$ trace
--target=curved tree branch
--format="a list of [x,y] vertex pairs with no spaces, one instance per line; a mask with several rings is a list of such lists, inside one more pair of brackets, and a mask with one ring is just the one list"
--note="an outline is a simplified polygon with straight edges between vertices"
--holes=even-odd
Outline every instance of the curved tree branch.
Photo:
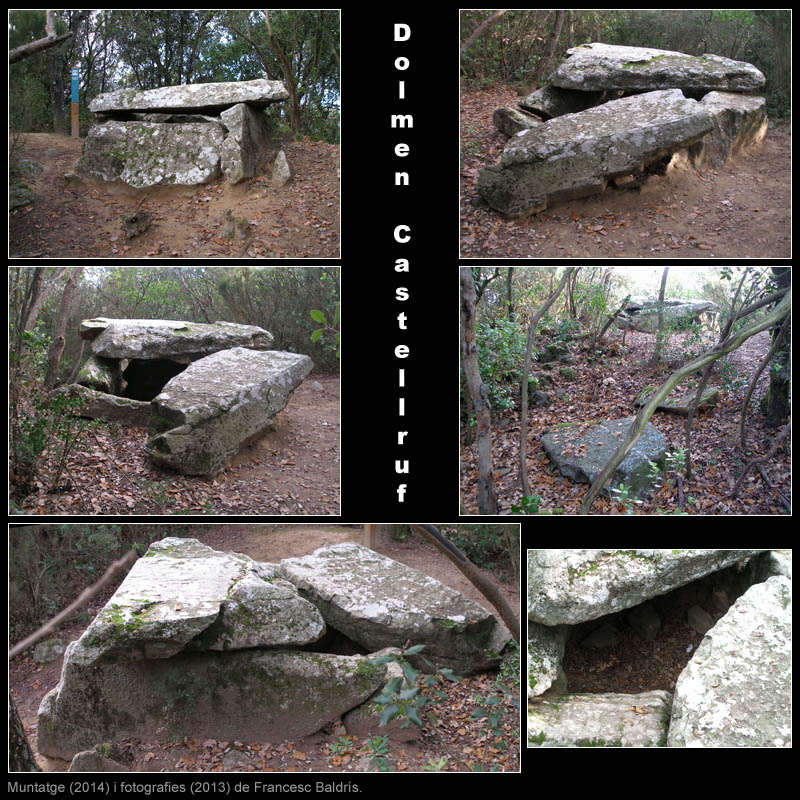
[[502,595],[497,585],[483,574],[455,545],[444,537],[435,526],[428,524],[411,524],[412,529],[422,535],[431,542],[452,561],[455,565],[494,607],[518,644],[520,640],[520,623],[513,610]]
[[[750,337],[777,324],[791,309],[791,293],[789,289],[779,303],[770,313],[750,326],[739,331],[724,342],[721,342],[710,351],[696,358],[671,374],[658,390],[651,396],[649,402],[640,409],[626,437],[593,483],[586,495],[581,506],[581,514],[589,513],[593,502],[641,434],[650,417],[675,386],[683,379],[737,348]],[[773,295],[772,302],[776,299]]]

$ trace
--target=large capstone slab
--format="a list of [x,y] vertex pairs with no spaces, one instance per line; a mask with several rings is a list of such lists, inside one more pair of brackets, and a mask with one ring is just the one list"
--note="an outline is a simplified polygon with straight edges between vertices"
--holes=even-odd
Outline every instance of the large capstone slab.
[[549,626],[576,624],[630,608],[705,576],[751,558],[765,550],[661,549],[621,550],[607,549],[534,549],[527,553],[528,581],[527,611],[529,621]]
[[[567,423],[541,436],[541,443],[548,456],[563,475],[578,483],[594,483],[629,431],[634,420],[633,416],[620,419],[582,425]],[[624,484],[635,496],[644,492],[652,485],[653,477],[650,462],[657,463],[663,461],[666,451],[666,439],[652,423],[647,423],[638,439],[614,472],[611,479],[611,488]]]
[[634,694],[573,694],[540,701],[529,706],[527,726],[528,746],[549,747],[648,747],[663,746],[666,741],[672,695],[667,691],[656,690]]
[[792,597],[791,580],[784,576],[776,576],[752,587],[740,597],[706,635],[677,681],[667,744],[674,747],[792,747]]
[[491,613],[435,579],[357,544],[344,543],[321,548],[306,557],[282,560],[281,569],[287,579],[297,586],[300,593],[320,609],[327,623],[369,650],[376,650],[409,642],[413,645],[425,644],[423,655],[437,666],[448,667],[463,675],[498,665],[500,653],[510,638],[510,634]]
[[697,101],[684,97],[679,88],[645,93],[611,101],[578,113],[560,116],[511,138],[504,149],[499,165],[486,167],[478,174],[477,187],[479,194],[490,206],[512,217],[543,210],[553,201],[572,199],[603,191],[609,179],[641,171],[646,166],[697,142],[713,128],[712,119],[707,109]]
[[249,81],[209,83],[168,86],[147,90],[125,89],[99,94],[88,105],[92,112],[150,111],[170,111],[179,110],[199,112],[214,110],[221,111],[239,103],[247,103],[260,108],[288,99],[289,94],[282,82],[264,79],[258,79]]
[[711,54],[694,56],[678,52],[648,48],[614,45],[595,42],[571,48],[567,52],[569,56],[549,77],[549,83],[560,88],[587,91],[600,91],[614,89],[639,92],[675,88],[700,92],[715,90],[753,92],[765,85],[765,76],[751,64]]
[[88,664],[112,653],[124,654],[126,658],[168,658],[185,649],[225,650],[261,646],[302,646],[318,640],[325,633],[325,625],[317,609],[298,595],[294,586],[279,577],[277,566],[257,562],[243,554],[218,552],[194,539],[168,537],[152,544],[144,557],[137,561],[115,593],[81,638],[81,659]]
[[313,363],[308,356],[280,351],[257,351],[242,347],[234,347],[197,360],[170,381],[153,401],[147,446],[148,455],[158,464],[192,475],[212,475],[218,473],[246,440],[263,431],[275,415],[286,406],[290,394],[310,373]]
[[273,342],[272,334],[257,326],[218,321],[214,323],[200,323],[172,320],[120,319],[98,317],[81,321],[81,337],[92,341],[91,348],[95,355],[105,359],[169,359],[186,363],[220,351],[235,347],[246,347],[252,350],[267,350]]

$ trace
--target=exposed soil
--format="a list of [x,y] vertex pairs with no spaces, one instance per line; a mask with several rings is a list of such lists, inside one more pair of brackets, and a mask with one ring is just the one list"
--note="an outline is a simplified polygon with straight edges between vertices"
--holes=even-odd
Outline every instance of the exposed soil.
[[56,492],[51,491],[58,457],[51,449],[43,454],[35,492],[19,500],[18,514],[130,515],[191,513],[196,514],[268,514],[335,515],[340,513],[340,433],[339,376],[311,376],[292,393],[286,407],[274,419],[270,430],[243,447],[224,470],[213,478],[181,475],[153,465],[146,456],[147,430],[108,423],[82,437],[77,451],[70,455]]
[[[652,639],[648,640],[627,623],[626,618],[630,610],[610,615],[576,627],[565,649],[564,668],[567,679],[567,691],[571,693],[636,693],[654,690],[674,691],[678,677],[693,656],[704,635],[693,628],[688,621],[688,612],[691,607],[699,605],[715,623],[723,617],[740,592],[717,594],[723,605],[713,605],[711,591],[715,581],[735,574],[735,569],[731,568],[704,580],[696,581],[648,602],[661,617],[661,627]],[[618,641],[611,646],[599,648],[588,646],[583,642],[592,629],[609,622],[618,632]],[[725,583],[730,592],[731,579]]]
[[[134,771],[312,772],[317,771],[356,772],[377,771],[383,764],[373,759],[366,739],[351,738],[348,744],[341,738],[347,735],[339,720],[319,732],[298,741],[274,742],[235,742],[185,739],[180,742],[124,740],[117,742],[127,765]],[[395,771],[423,771],[431,762],[440,763],[443,771],[464,771],[478,769],[519,770],[519,683],[514,687],[513,700],[504,697],[502,716],[497,725],[503,734],[498,741],[484,721],[469,719],[483,699],[498,695],[495,674],[478,674],[455,683],[445,682],[436,688],[448,696],[438,700],[419,740],[410,743],[390,744],[383,766]],[[230,525],[184,526],[177,530],[165,527],[165,535],[193,536],[215,549],[241,552],[257,560],[270,561],[305,555],[324,545],[345,541],[364,542],[361,526],[263,525]],[[31,649],[9,662],[9,685],[38,764],[44,771],[65,771],[69,763],[38,754],[35,750],[38,707],[44,695],[58,683],[63,658],[45,665],[34,663]],[[399,541],[381,532],[375,547],[380,553],[422,571],[488,608],[487,601],[437,549],[415,536]],[[519,590],[509,574],[505,579],[492,576],[512,608],[519,608]],[[107,602],[121,581],[121,577],[90,602],[88,619],[92,619]],[[79,637],[88,625],[73,622],[63,625],[56,634],[67,642]]]
[[[729,495],[747,460],[767,455],[778,429],[767,427],[758,405],[769,384],[766,369],[757,382],[746,421],[748,453],[746,458],[739,445],[739,420],[743,398],[751,375],[769,348],[769,334],[764,332],[749,339],[727,359],[727,368],[718,361],[707,383],[721,390],[718,405],[695,416],[692,428],[692,480],[679,479],[674,471],[658,490],[630,508],[601,494],[592,505],[592,514],[672,514],[678,510],[690,514],[791,514],[791,458],[788,447],[781,448],[763,468],[773,487],[767,487],[757,470],[752,470],[735,497]],[[551,400],[549,405],[529,408],[527,466],[531,492],[540,498],[539,513],[576,514],[589,487],[562,476],[550,461],[541,443],[541,435],[560,423],[623,418],[635,413],[633,400],[648,385],[658,385],[699,346],[682,334],[672,337],[665,353],[665,361],[657,370],[648,365],[654,346],[654,336],[628,331],[624,348],[619,334],[609,341],[600,361],[590,362],[579,341],[572,344],[574,378],[567,378],[556,368],[549,372],[555,382],[545,390]],[[492,454],[499,513],[510,514],[512,505],[519,505],[522,495],[518,473],[519,445],[519,409],[492,414]],[[462,502],[466,513],[477,514],[477,451],[474,443],[462,445]],[[666,439],[669,452],[685,447],[685,417],[657,411],[650,420]],[[709,337],[705,349],[713,342]]]
[[516,107],[520,98],[506,86],[489,90],[467,91],[461,94],[461,256],[488,258],[787,258],[791,256],[791,125],[781,121],[770,129],[760,151],[745,154],[718,170],[701,171],[679,166],[663,176],[652,176],[638,189],[609,189],[599,195],[558,204],[527,220],[509,220],[483,203],[474,186],[481,167],[497,163],[508,139],[492,125],[493,110],[503,106]]
[[[37,196],[33,204],[16,210],[9,215],[9,255],[13,258],[151,258],[310,257],[339,258],[340,252],[339,147],[309,140],[283,144],[294,177],[284,188],[272,189],[269,175],[256,177],[233,186],[222,178],[214,183],[193,187],[159,187],[143,190],[96,181],[66,182],[64,175],[73,171],[82,150],[83,140],[49,133],[24,133],[19,158],[29,159],[43,167],[39,175],[25,180]],[[141,208],[152,216],[150,226],[140,235],[128,239],[121,225],[121,215],[132,213],[144,196]],[[250,246],[247,238],[226,234],[226,212],[250,222]]]

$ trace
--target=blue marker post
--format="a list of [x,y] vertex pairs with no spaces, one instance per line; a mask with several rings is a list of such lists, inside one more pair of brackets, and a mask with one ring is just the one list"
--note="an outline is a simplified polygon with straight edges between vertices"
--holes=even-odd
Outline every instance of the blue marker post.
[[75,138],[79,137],[79,65],[75,65],[71,70],[71,136]]

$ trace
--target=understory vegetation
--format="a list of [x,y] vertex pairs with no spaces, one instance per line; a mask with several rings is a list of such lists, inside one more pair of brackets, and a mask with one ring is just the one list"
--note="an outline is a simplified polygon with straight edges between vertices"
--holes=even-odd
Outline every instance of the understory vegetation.
[[[522,514],[617,513],[791,513],[789,404],[792,369],[788,355],[790,268],[501,268],[462,268],[462,306],[469,304],[464,282],[474,291],[474,348],[462,347],[461,431],[462,435],[462,511],[500,512]],[[542,435],[555,430],[583,431],[602,421],[636,416],[627,438],[622,437],[611,472],[597,476],[591,489],[564,476],[543,449]],[[662,461],[650,463],[649,490],[638,495],[629,484],[608,481],[612,472],[632,447],[648,420],[666,436],[667,448]],[[624,310],[660,296],[666,301],[708,302],[708,311],[673,319],[663,312],[660,324],[650,331],[637,330]],[[654,411],[668,397],[699,398],[701,392],[716,399],[692,408],[691,416]],[[471,321],[462,312],[462,334]],[[576,444],[573,457],[586,456]],[[526,344],[530,366],[526,372]]]

